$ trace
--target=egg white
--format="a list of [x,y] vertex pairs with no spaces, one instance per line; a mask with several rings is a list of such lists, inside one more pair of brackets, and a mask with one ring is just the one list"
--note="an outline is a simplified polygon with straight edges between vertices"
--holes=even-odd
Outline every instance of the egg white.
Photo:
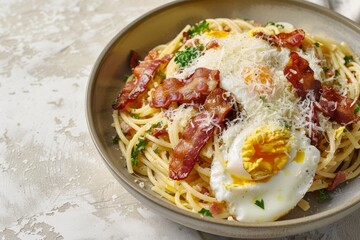
[[[244,131],[240,134],[233,137],[233,141],[222,148],[222,159],[215,155],[212,163],[211,172],[210,184],[217,200],[224,201],[228,204],[229,211],[238,221],[253,222],[258,222],[273,221],[284,215],[294,208],[303,197],[311,185],[314,177],[317,165],[320,159],[320,151],[311,145],[309,139],[302,134],[297,132],[293,132],[294,137],[294,141],[291,146],[291,152],[286,166],[268,180],[264,182],[248,180],[245,184],[238,184],[234,182],[233,177],[245,176],[244,178],[250,179],[250,175],[243,168],[240,154],[242,146],[247,135],[251,133],[256,127],[252,126]],[[302,161],[294,161],[294,157],[299,149],[304,152],[304,157]],[[255,204],[256,200],[264,200],[264,209]],[[231,128],[226,131],[231,133]]]

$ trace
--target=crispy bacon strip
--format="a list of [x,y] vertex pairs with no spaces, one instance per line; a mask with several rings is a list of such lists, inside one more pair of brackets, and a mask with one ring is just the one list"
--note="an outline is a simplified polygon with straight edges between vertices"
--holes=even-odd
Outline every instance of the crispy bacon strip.
[[207,42],[206,49],[208,50],[214,48],[216,48],[220,46],[218,41],[215,39],[213,40],[211,40],[208,44]]
[[210,196],[210,192],[208,188],[203,186],[202,185],[201,190],[200,192],[205,195]]
[[168,133],[169,132],[165,129],[160,127],[156,128],[151,129],[151,135],[154,135],[152,136],[157,137]]
[[121,120],[120,125],[122,131],[125,135],[129,134],[132,129],[131,126],[130,126],[126,123],[122,121]]
[[[311,143],[312,145],[317,147],[323,138],[323,133],[315,128],[312,128],[310,132],[310,134],[308,134],[309,139],[310,137]],[[311,110],[311,115],[310,113],[311,118],[307,117],[306,118],[307,121],[312,123],[316,126],[320,126],[320,124],[317,111],[316,110],[315,102],[312,102],[310,112]]]
[[259,38],[263,39],[267,41],[271,44],[278,47],[284,47],[288,48],[299,47],[304,39],[305,39],[305,32],[301,29],[297,29],[293,31],[288,33],[284,33],[284,32],[274,35],[268,35],[262,32],[256,32],[254,35]]
[[332,191],[340,184],[346,181],[346,176],[345,172],[341,171],[340,171],[338,172],[337,172],[332,182],[328,187],[327,190]]
[[190,36],[188,32],[183,32],[182,36],[183,34],[183,41],[182,39],[183,43],[184,43],[191,38],[190,37]]
[[219,85],[220,77],[219,78],[220,72],[217,70],[211,70],[204,68],[197,68],[195,72],[186,79],[182,80],[174,78],[165,79],[163,83],[155,89],[150,106],[160,108],[168,108],[172,102],[185,103],[195,102],[199,103],[203,103],[207,95]]
[[[293,85],[297,96],[304,100],[309,92],[313,91],[313,99],[311,103],[310,113],[306,119],[307,121],[312,123],[316,126],[320,126],[318,115],[316,109],[316,105],[314,101],[318,101],[320,97],[321,81],[315,80],[313,71],[310,67],[308,61],[300,56],[295,52],[291,52],[289,56],[289,61],[285,67],[284,74],[289,82]],[[307,134],[311,141],[311,145],[318,146],[323,137],[323,133],[315,128],[307,129],[311,132]]]
[[212,202],[209,207],[209,209],[211,213],[216,215],[221,214],[224,210],[225,207],[223,203],[213,202]]
[[355,113],[355,109],[358,108],[358,105],[354,103],[354,100],[346,97],[339,94],[336,89],[328,86],[322,86],[322,94],[318,104],[320,105],[319,109],[325,116],[330,118],[330,120],[334,121],[340,124],[346,125],[354,123],[360,120],[360,116]]
[[[200,151],[207,142],[212,136],[216,125],[218,125],[222,123],[227,114],[231,109],[234,101],[230,95],[228,95],[226,91],[220,88],[215,88],[208,96],[204,104],[205,111],[198,114],[188,123],[182,135],[182,139],[181,140],[174,149],[173,155],[170,160],[169,173],[169,178],[176,180],[181,180],[186,178],[193,168]],[[212,123],[213,124],[209,124],[209,117]]]
[[[296,90],[296,94],[304,100],[309,92],[313,91],[314,95],[314,99],[312,103],[311,114],[311,119],[307,119],[308,121],[313,123],[317,126],[319,126],[319,120],[317,114],[318,110],[331,120],[343,125],[346,125],[354,123],[360,120],[360,117],[356,114],[355,110],[358,106],[353,99],[340,95],[335,88],[327,86],[322,86],[320,81],[315,80],[313,71],[310,67],[308,61],[304,59],[294,52],[291,52],[289,61],[284,69],[284,73],[286,77]],[[308,136],[311,140],[311,143],[317,147],[324,135],[321,132],[313,128]]]
[[126,83],[124,87],[119,94],[116,103],[112,105],[114,110],[123,109],[128,103],[133,102],[138,98],[140,94],[144,92],[153,75],[155,71],[160,65],[168,62],[173,57],[170,55],[166,55],[161,59],[155,59],[156,55],[153,50],[148,55],[139,65],[134,68],[133,72],[135,80]]
[[129,60],[130,69],[134,69],[135,67],[139,65],[141,58],[140,54],[137,52],[133,50],[131,50],[130,55],[130,62]]
[[290,57],[289,61],[285,67],[284,74],[289,82],[292,84],[295,89],[298,96],[304,99],[309,91],[313,91],[316,100],[318,100],[320,96],[321,82],[317,80],[315,80],[313,71],[310,67],[308,61],[300,56],[295,52],[291,52],[289,56]]

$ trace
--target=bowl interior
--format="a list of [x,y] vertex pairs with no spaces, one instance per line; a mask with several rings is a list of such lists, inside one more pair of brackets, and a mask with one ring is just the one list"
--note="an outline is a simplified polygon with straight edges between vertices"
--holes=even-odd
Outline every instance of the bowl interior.
[[[356,179],[347,184],[343,184],[333,196],[332,200],[326,203],[319,204],[314,195],[309,194],[305,197],[311,201],[311,209],[305,212],[296,208],[279,221],[272,223],[252,224],[224,221],[226,220],[203,219],[196,214],[187,213],[178,209],[159,197],[150,190],[151,184],[145,177],[128,174],[120,152],[112,142],[114,130],[111,126],[112,120],[112,110],[111,105],[120,90],[124,85],[123,76],[130,73],[128,65],[129,54],[130,50],[135,50],[145,56],[147,52],[155,46],[170,41],[187,24],[193,24],[203,19],[220,17],[250,19],[263,23],[270,21],[289,22],[297,28],[302,28],[307,32],[329,37],[338,41],[346,41],[359,56],[360,50],[360,30],[358,26],[345,18],[324,8],[300,1],[276,0],[272,1],[260,0],[225,0],[221,1],[211,0],[203,0],[199,1],[182,1],[168,4],[145,15],[128,26],[112,39],[99,58],[94,69],[88,86],[87,101],[87,114],[90,131],[98,149],[114,176],[132,193],[139,199],[164,208],[165,215],[175,221],[178,217],[196,221],[197,225],[192,227],[207,231],[200,223],[207,222],[221,227],[228,226],[233,227],[230,234],[208,231],[223,235],[244,237],[243,228],[247,228],[247,237],[263,237],[271,230],[277,236],[291,234],[321,226],[342,217],[346,211],[357,206],[360,199],[360,179]],[[288,231],[281,231],[276,234],[273,230],[280,227],[288,227]],[[308,224],[306,228],[300,228],[295,225],[305,222],[317,224]],[[263,235],[260,236],[257,230],[252,231],[251,228],[264,228]],[[141,188],[138,182],[145,182],[145,187]],[[166,215],[169,211],[176,215]]]

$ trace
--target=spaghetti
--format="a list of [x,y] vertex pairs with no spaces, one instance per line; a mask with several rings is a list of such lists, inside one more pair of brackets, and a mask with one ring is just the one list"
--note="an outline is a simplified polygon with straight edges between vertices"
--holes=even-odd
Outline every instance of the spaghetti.
[[[192,169],[184,179],[171,179],[169,166],[176,148],[183,140],[184,131],[189,131],[189,124],[201,110],[197,101],[203,101],[209,93],[205,92],[203,97],[189,99],[177,97],[178,101],[173,101],[166,107],[154,107],[153,96],[160,88],[165,79],[182,76],[185,81],[174,81],[171,86],[162,88],[163,95],[182,82],[199,80],[195,77],[189,79],[186,67],[182,67],[179,53],[189,49],[193,51],[182,57],[189,60],[191,66],[204,51],[213,48],[221,48],[215,40],[204,46],[199,46],[199,40],[204,34],[216,40],[232,34],[247,33],[270,44],[276,51],[280,51],[278,47],[285,42],[292,43],[293,39],[281,39],[281,33],[287,34],[294,30],[289,23],[269,23],[265,25],[239,19],[217,18],[219,19],[207,19],[192,26],[187,26],[169,43],[155,47],[138,67],[134,69],[133,74],[127,79],[128,91],[122,91],[126,105],[113,111],[113,126],[116,130],[119,148],[126,161],[128,172],[147,176],[153,185],[152,190],[182,209],[218,218],[233,219],[233,214],[229,212],[227,204],[217,200],[210,184],[212,162],[215,157],[222,164],[227,164],[222,151],[225,139],[222,135],[223,130],[245,117],[239,115],[243,107],[238,104],[234,104],[232,112],[238,115],[224,123],[219,122],[215,127],[213,119],[209,120],[214,132],[204,144]],[[305,96],[301,101],[301,91],[306,94],[308,89],[293,87],[291,99],[295,99],[296,104],[311,111],[318,111],[318,122],[307,119],[285,119],[284,121],[296,128],[299,121],[310,121],[310,125],[305,126],[308,137],[312,139],[312,144],[317,146],[321,155],[311,187],[306,191],[310,192],[323,189],[333,190],[338,184],[356,177],[360,174],[360,157],[359,153],[360,129],[357,113],[360,109],[357,105],[360,92],[359,86],[360,78],[360,60],[346,43],[339,43],[324,37],[306,34],[299,44],[289,48],[298,48],[304,51],[311,50],[314,58],[318,59],[316,67],[310,62],[310,68],[321,68],[323,71],[315,71],[315,77],[319,79],[324,90],[320,91],[321,97],[315,96],[310,105]],[[347,120],[323,110],[330,99],[338,103],[352,101],[340,114],[351,115]],[[255,84],[252,89],[262,93],[271,93],[271,81],[269,80],[266,88],[262,88]],[[268,78],[273,72],[260,68],[258,75]],[[309,208],[309,204],[303,198],[297,205],[305,210]],[[142,78],[144,91],[138,91],[139,85],[130,85]],[[252,76],[251,68],[242,72],[246,81],[246,75]],[[147,77],[139,76],[139,69],[146,69]],[[295,61],[302,60],[302,56],[294,56]],[[326,86],[329,86],[329,93],[325,95]],[[289,72],[295,72],[293,65]],[[317,106],[311,108],[313,101]],[[336,94],[330,94],[336,88]],[[317,91],[314,86],[310,91]],[[135,92],[135,97],[129,102]]]

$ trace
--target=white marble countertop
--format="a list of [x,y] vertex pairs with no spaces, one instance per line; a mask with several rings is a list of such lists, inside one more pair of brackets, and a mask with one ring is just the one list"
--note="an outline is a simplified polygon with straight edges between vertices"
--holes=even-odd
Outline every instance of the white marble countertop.
[[[52,0],[18,1],[0,0],[0,189],[0,239],[210,239],[228,239],[199,232],[179,225],[157,215],[141,204],[122,188],[109,172],[96,150],[88,132],[85,116],[84,104],[86,87],[89,76],[96,59],[109,40],[126,25],[145,12],[170,1],[166,0],[115,0],[111,1],[89,0]],[[285,239],[358,239],[360,210],[331,226]],[[312,1],[334,9],[360,23],[360,1],[352,0],[318,1]]]

